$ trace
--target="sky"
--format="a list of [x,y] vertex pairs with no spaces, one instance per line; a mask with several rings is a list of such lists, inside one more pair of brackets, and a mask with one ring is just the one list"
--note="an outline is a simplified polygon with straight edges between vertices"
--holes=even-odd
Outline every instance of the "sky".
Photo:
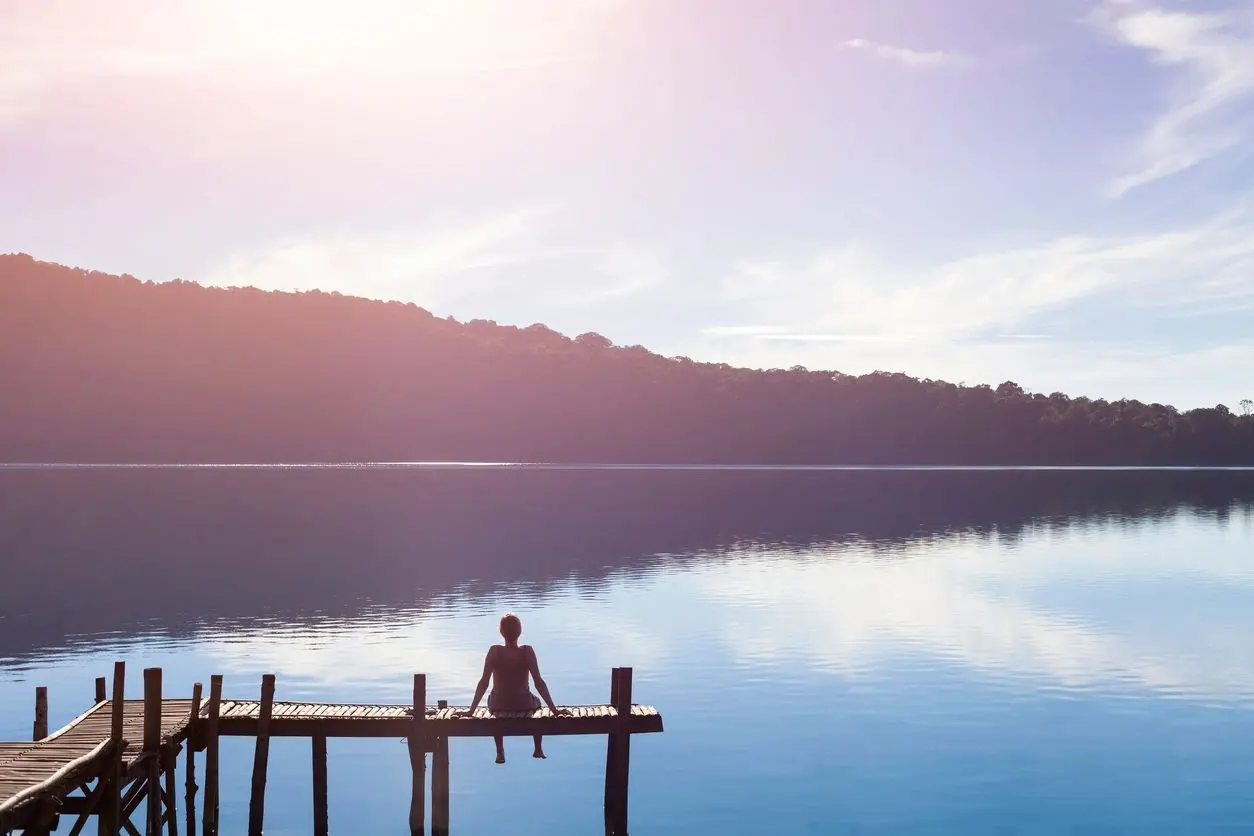
[[857,374],[882,370],[970,384],[1015,380],[1029,390],[1204,407],[1254,397],[1254,145],[1254,0],[212,0],[0,0],[0,251],[146,279],[325,291],[415,302],[439,315],[525,326],[539,321],[571,336],[590,330],[672,356],[766,368],[799,365]]

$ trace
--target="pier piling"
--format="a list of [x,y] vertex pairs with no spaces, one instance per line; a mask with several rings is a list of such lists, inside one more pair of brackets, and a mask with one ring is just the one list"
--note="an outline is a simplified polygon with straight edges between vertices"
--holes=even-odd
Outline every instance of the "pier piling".
[[[442,735],[434,739],[432,761],[431,794],[431,824],[432,836],[448,836],[449,828],[449,793],[450,787],[449,764],[449,742],[447,736]],[[448,709],[448,703],[444,700],[439,700],[437,706],[441,715]]]
[[415,674],[413,678],[412,725],[408,741],[408,747],[411,764],[412,779],[409,821],[411,836],[425,836],[425,754],[426,750],[425,725],[426,701],[426,678],[424,674]]
[[160,836],[163,824],[161,783],[162,713],[162,670],[156,667],[144,669],[144,701],[143,750],[147,798],[146,833],[150,836]]
[[[196,836],[196,824],[195,801],[198,788],[195,781],[195,766],[196,738],[194,730],[186,748],[186,780],[185,784],[186,824],[188,836]],[[194,726],[201,713],[202,691],[202,685],[199,681],[193,684],[192,706],[190,714]]]
[[257,724],[255,753],[254,758],[248,829],[249,836],[262,836],[271,721],[275,688],[275,676],[271,674],[263,675],[260,707]]
[[210,694],[207,715],[204,721],[205,777],[202,830],[205,836],[218,836],[219,788],[219,720],[223,682],[222,676],[216,674],[211,676]]
[[314,819],[314,836],[328,836],[329,832],[327,764],[327,735],[316,734],[312,738],[313,805]]

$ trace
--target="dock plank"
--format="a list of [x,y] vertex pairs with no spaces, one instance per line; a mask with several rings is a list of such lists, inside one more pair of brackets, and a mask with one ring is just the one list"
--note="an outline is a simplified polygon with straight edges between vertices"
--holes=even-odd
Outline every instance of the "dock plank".
[[[546,707],[533,712],[493,713],[481,707],[471,716],[462,716],[467,707],[451,707],[441,710],[432,706],[427,707],[424,728],[431,737],[472,737],[493,736],[606,734],[618,730],[618,714],[611,705],[569,706],[570,716],[553,715]],[[278,737],[406,737],[412,729],[410,707],[404,705],[315,704],[275,702],[269,734]],[[258,705],[241,702],[233,703],[239,709],[223,715],[219,722],[219,733],[225,736],[252,736],[256,734]],[[631,734],[662,732],[662,716],[655,707],[648,705],[633,705],[626,723]]]
[[[13,820],[22,808],[40,801],[60,797],[77,785],[96,779],[108,758],[108,748],[103,746],[110,739],[112,704],[107,701],[97,704],[42,741],[29,743],[0,743],[0,817],[7,815]],[[123,769],[129,773],[140,761],[143,733],[143,700],[127,700],[123,705],[123,736],[127,744],[123,754]],[[192,700],[169,700],[163,702],[162,745],[181,743],[187,737],[191,722]]]

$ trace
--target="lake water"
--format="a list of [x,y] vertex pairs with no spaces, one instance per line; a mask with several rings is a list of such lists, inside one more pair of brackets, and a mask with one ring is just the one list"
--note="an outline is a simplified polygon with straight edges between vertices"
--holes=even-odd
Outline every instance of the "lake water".
[[[1254,833],[1254,473],[475,469],[394,467],[286,469],[0,469],[0,740],[30,735],[34,685],[48,685],[54,729],[90,703],[94,679],[125,658],[135,696],[141,667],[162,665],[168,695],[221,672],[228,697],[255,698],[263,672],[277,673],[279,699],[408,701],[412,672],[427,672],[429,698],[467,703],[501,611],[517,610],[558,702],[604,702],[613,665],[634,666],[636,699],[662,709],[667,731],[632,742],[632,834],[748,833],[899,834],[1175,834]],[[554,738],[544,762],[531,760],[527,740],[507,740],[508,765],[494,765],[490,740],[452,741],[452,825],[457,834],[590,834],[600,832],[603,738]],[[330,825],[340,832],[407,833],[409,760],[399,741],[330,741]],[[312,827],[309,742],[279,739],[271,745],[266,834],[309,833]],[[222,833],[245,830],[252,740],[227,739],[223,751]]]

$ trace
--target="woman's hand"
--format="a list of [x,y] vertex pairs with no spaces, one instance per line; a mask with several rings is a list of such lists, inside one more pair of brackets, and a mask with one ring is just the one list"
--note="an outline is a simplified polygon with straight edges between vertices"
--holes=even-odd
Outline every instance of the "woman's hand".
[[573,714],[569,708],[565,707],[556,707],[550,710],[556,716],[573,716]]
[[475,709],[469,708],[459,709],[454,711],[452,716],[456,718],[464,718],[473,716]]

